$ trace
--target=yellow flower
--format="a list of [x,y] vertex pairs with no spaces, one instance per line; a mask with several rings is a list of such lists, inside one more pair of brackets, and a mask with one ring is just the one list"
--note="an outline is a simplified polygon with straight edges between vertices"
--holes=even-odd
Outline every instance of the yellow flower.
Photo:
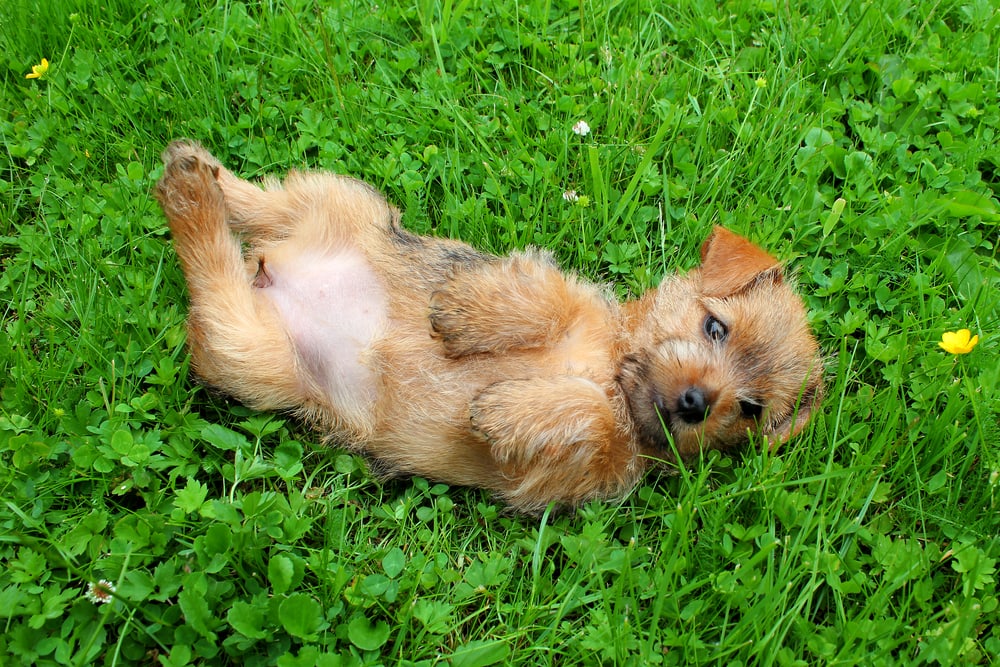
[[39,65],[32,66],[32,72],[26,75],[26,79],[35,79],[40,78],[46,74],[49,68],[49,61],[43,57]]
[[963,329],[953,332],[944,332],[942,336],[942,340],[938,343],[941,348],[950,353],[956,355],[969,353],[977,344],[979,340],[978,335],[971,337],[971,332],[967,329]]

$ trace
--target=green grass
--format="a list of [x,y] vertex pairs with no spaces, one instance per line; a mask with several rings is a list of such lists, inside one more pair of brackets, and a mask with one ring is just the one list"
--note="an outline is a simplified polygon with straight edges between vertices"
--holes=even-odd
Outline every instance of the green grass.
[[[996,252],[1000,230],[1000,14],[988,0],[855,2],[532,0],[524,2],[187,2],[183,0],[8,0],[0,4],[0,532],[0,658],[4,664],[489,665],[655,664],[798,665],[987,664],[1000,660],[1000,393],[1000,263]],[[150,193],[165,143],[182,135],[197,138],[244,177],[313,166],[358,176],[386,192],[414,231],[460,237],[494,252],[532,244],[552,249],[566,266],[630,294],[655,284],[667,270],[690,267],[711,224],[725,224],[769,248],[796,271],[829,361],[828,398],[809,431],[780,452],[711,456],[674,476],[652,476],[622,503],[591,503],[574,516],[510,517],[486,493],[415,480],[378,484],[357,457],[318,446],[318,437],[281,416],[254,414],[191,383],[184,343],[185,288],[163,219]],[[982,336],[972,353],[955,357],[937,347],[942,333],[962,327]],[[100,606],[84,598],[84,587],[103,578],[115,584],[114,601]],[[40,80],[24,78],[44,56],[52,66]],[[582,118],[593,130],[582,138],[570,130]]]

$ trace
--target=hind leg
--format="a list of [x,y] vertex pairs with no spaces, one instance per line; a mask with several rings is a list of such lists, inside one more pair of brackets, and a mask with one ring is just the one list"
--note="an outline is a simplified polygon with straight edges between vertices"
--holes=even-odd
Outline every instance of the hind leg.
[[156,194],[168,219],[176,250],[185,273],[191,301],[188,326],[190,351],[196,373],[207,383],[258,409],[289,409],[302,406],[312,393],[282,322],[273,306],[254,291],[248,278],[240,245],[227,224],[227,204],[218,180],[222,167],[207,152],[192,144],[174,143],[164,152],[165,172],[156,189]]
[[271,254],[275,247],[290,241],[301,250],[308,250],[362,243],[362,238],[377,244],[398,227],[399,212],[371,187],[355,179],[320,173],[290,173],[283,183],[266,179],[264,188],[239,178],[223,167],[218,160],[197,143],[183,140],[174,142],[164,152],[164,162],[195,160],[208,166],[225,200],[226,221],[248,247],[246,270],[252,276],[260,271],[258,258]]

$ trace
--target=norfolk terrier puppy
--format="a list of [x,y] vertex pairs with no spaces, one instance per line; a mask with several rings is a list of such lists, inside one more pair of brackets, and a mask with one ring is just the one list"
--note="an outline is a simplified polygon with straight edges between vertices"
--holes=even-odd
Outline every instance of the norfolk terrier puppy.
[[746,239],[717,227],[701,247],[701,265],[682,277],[669,277],[636,300],[619,304],[606,289],[560,271],[549,254],[533,250],[492,257],[458,241],[413,235],[400,227],[400,213],[371,187],[357,180],[323,173],[291,173],[283,183],[267,180],[262,188],[235,177],[198,144],[180,141],[166,148],[164,174],[155,191],[167,218],[189,289],[188,343],[194,371],[203,382],[258,410],[290,411],[321,430],[333,442],[366,455],[387,475],[418,475],[443,482],[491,489],[517,511],[539,512],[552,502],[564,506],[626,494],[654,462],[695,456],[703,449],[736,447],[754,434],[774,444],[800,432],[820,401],[822,363],[802,305],[776,260]]

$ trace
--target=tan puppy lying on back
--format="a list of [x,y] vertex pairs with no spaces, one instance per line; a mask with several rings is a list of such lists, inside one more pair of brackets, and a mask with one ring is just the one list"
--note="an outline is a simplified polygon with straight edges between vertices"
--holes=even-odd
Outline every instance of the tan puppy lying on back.
[[564,505],[626,493],[654,461],[696,455],[701,448],[728,448],[747,441],[749,430],[780,441],[801,430],[821,397],[821,361],[801,302],[784,279],[778,261],[743,238],[718,227],[703,246],[701,268],[669,279],[637,300],[619,305],[604,289],[560,272],[547,255],[531,251],[494,258],[457,241],[416,236],[400,228],[398,211],[365,183],[328,174],[290,174],[283,186],[271,181],[263,190],[232,175],[197,144],[176,141],[164,153],[165,171],[156,192],[168,219],[190,292],[189,345],[195,372],[206,383],[259,410],[290,410],[325,431],[333,441],[379,460],[379,470],[494,490],[519,511],[538,512],[552,502]]

